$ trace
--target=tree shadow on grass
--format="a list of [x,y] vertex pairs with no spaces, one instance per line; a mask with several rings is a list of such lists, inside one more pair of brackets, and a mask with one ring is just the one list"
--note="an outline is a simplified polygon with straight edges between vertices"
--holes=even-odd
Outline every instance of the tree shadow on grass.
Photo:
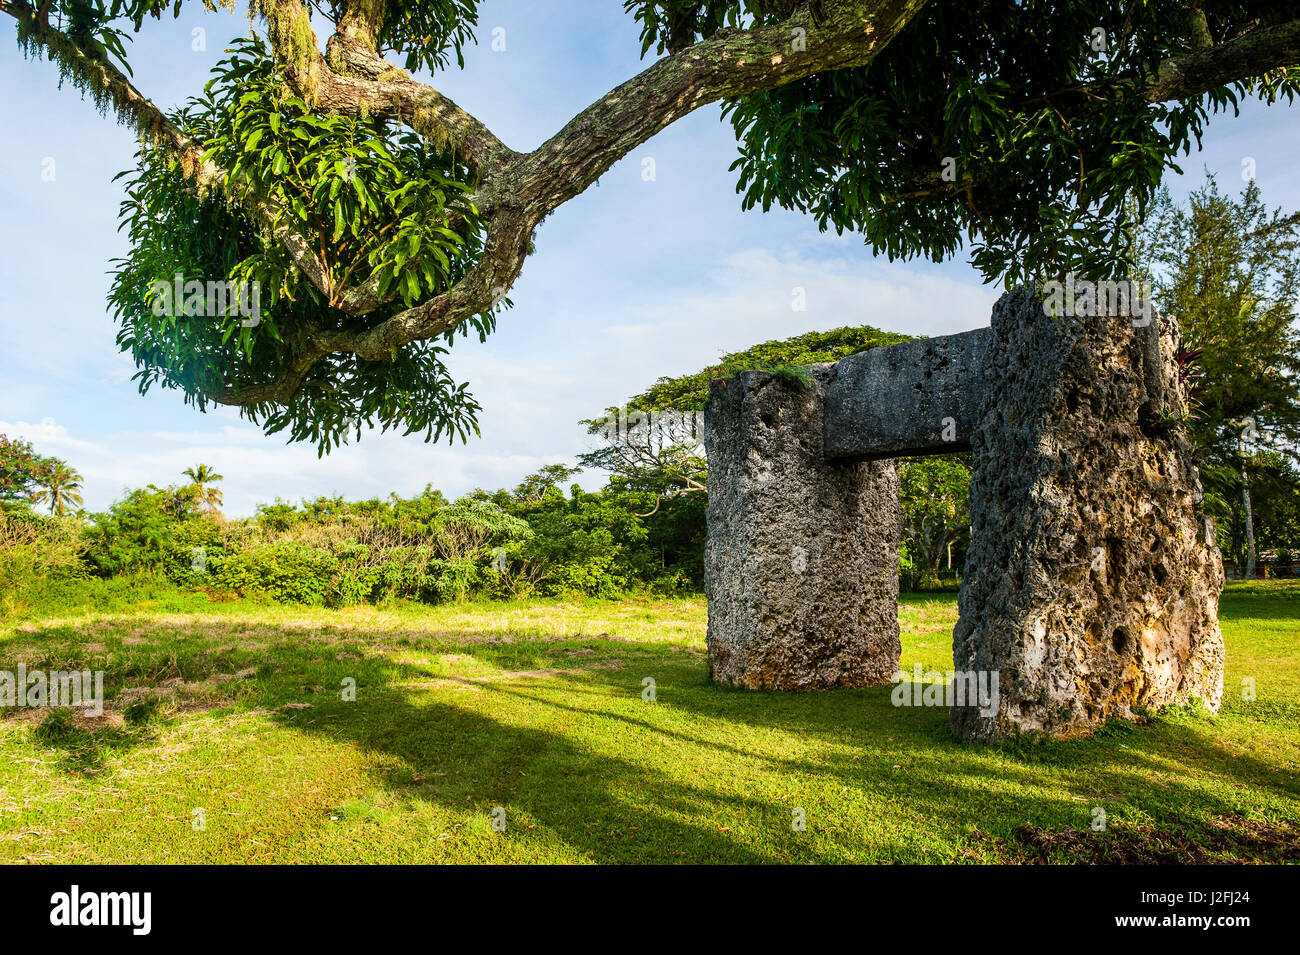
[[[832,752],[815,759],[789,759],[712,739],[697,739],[635,718],[636,724],[659,734],[709,747],[723,758],[760,758],[772,773],[821,777],[852,788],[905,801],[933,820],[953,820],[1007,831],[1025,823],[1088,826],[1092,808],[1100,805],[1154,819],[1178,829],[1241,816],[1270,796],[1275,804],[1299,806],[1300,782],[1287,765],[1258,754],[1242,754],[1217,738],[1220,722],[1179,714],[1144,725],[1113,723],[1094,740],[1046,741],[999,747],[969,746],[949,736],[945,709],[892,707],[888,687],[814,695],[770,694],[720,690],[688,679],[665,689],[662,699],[699,717],[787,731],[801,738],[815,737],[842,750],[857,749],[874,760]],[[549,701],[581,715],[595,715],[597,709]],[[997,806],[996,820],[971,807]],[[899,764],[881,763],[880,757],[892,755]]]
[[[561,712],[568,727],[595,722],[594,732],[631,737],[640,750],[686,745],[708,757],[719,785],[693,767],[653,767],[640,760],[594,751],[563,733],[516,725],[459,705],[388,690],[369,707],[276,715],[285,726],[397,757],[398,766],[378,771],[383,788],[433,802],[458,815],[472,808],[485,819],[495,806],[505,807],[508,817],[541,827],[581,857],[600,862],[665,861],[754,862],[843,860],[857,854],[878,858],[925,859],[924,843],[943,827],[929,861],[945,861],[960,853],[963,826],[1009,837],[1017,825],[1033,822],[1086,828],[1092,803],[1038,765],[988,761],[986,752],[952,743],[946,749],[954,756],[940,772],[916,772],[918,757],[938,757],[931,728],[922,723],[899,730],[896,751],[907,764],[900,773],[879,762],[856,765],[850,757],[793,756],[716,738],[727,727],[728,693],[711,709],[711,732],[664,724],[682,687],[665,682],[674,703],[642,716],[629,713],[629,682],[624,674],[597,673],[582,677],[551,677],[548,685],[492,684],[480,687],[498,711],[535,721]],[[892,803],[892,812],[910,824],[910,833],[847,834],[842,845],[818,846],[790,835],[790,803],[778,797],[753,795],[734,779],[741,770],[752,779],[779,777],[815,782],[828,791],[854,792],[845,807]],[[872,727],[848,727],[838,724],[850,745],[881,743]],[[1126,768],[1112,768],[1089,785],[1116,787],[1129,779]],[[741,820],[735,837],[708,821],[724,817]],[[821,817],[843,817],[852,810],[822,804]],[[794,718],[785,729],[798,736],[810,728]]]
[[[251,654],[228,648],[230,632],[139,651],[122,670],[145,675],[176,671],[188,679],[255,661],[256,676],[235,686],[227,708],[269,710],[271,720],[286,728],[390,756],[371,772],[384,791],[439,806],[454,817],[486,820],[498,805],[507,811],[507,839],[534,858],[556,839],[569,855],[600,862],[708,861],[712,862],[841,861],[858,857],[939,861],[960,857],[981,831],[1008,842],[1018,825],[1086,829],[1093,805],[1129,807],[1176,825],[1180,806],[1204,815],[1240,813],[1241,801],[1207,787],[1209,781],[1249,785],[1294,800],[1298,787],[1278,764],[1219,745],[1209,722],[1162,723],[1112,731],[1095,740],[990,748],[966,746],[948,735],[946,709],[893,707],[889,687],[811,694],[777,694],[718,688],[709,682],[704,662],[666,646],[574,638],[522,646],[403,631],[412,648],[430,658],[455,649],[464,663],[490,671],[526,662],[561,671],[531,679],[446,675],[427,663],[395,661],[387,632],[350,637],[353,653],[330,635],[296,629],[292,638]],[[65,768],[99,766],[111,755],[152,743],[163,720],[132,731],[41,741],[63,752]],[[833,835],[816,841],[791,834],[789,795],[811,787],[822,793],[818,819],[836,819]],[[1194,757],[1198,780],[1150,780],[1168,772],[1172,753]],[[360,703],[343,703],[336,690],[346,677],[357,681]],[[658,702],[641,703],[641,678],[656,677]],[[889,826],[861,816],[875,805]],[[470,686],[478,699],[455,697]],[[618,657],[618,669],[595,669]]]
[[577,858],[597,862],[700,862],[769,863],[783,860],[700,822],[727,806],[755,816],[766,808],[761,800],[657,772],[632,760],[588,750],[561,733],[504,722],[480,712],[435,699],[413,700],[405,693],[375,690],[370,706],[334,706],[318,712],[278,711],[273,718],[287,728],[397,757],[396,765],[386,759],[376,773],[385,789],[439,805],[453,816],[476,815],[486,823],[497,806],[505,810],[506,830],[500,838],[537,841],[553,835]]

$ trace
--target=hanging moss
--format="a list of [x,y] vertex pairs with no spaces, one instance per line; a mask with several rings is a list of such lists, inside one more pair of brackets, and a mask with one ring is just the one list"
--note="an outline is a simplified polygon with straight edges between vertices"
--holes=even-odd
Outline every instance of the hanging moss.
[[319,80],[319,53],[308,10],[305,6],[298,6],[291,10],[286,10],[274,0],[260,0],[260,10],[267,21],[273,48],[285,66],[295,72],[304,100],[310,104],[314,102]]
[[143,140],[158,141],[164,122],[155,107],[133,89],[112,64],[91,55],[66,35],[56,30],[40,30],[34,18],[20,15],[17,19],[17,41],[25,57],[48,60],[57,66],[59,73],[59,86],[69,83],[91,99],[100,115],[106,116],[111,112],[124,124],[138,132]]
[[448,130],[438,122],[433,111],[425,107],[417,107],[413,113],[411,125],[414,130],[430,142],[440,151],[453,151],[462,144],[454,141]]

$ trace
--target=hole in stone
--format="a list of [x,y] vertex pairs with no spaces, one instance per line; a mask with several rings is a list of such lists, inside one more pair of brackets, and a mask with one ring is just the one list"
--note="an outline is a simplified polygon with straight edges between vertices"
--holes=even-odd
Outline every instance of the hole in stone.
[[1118,575],[1123,572],[1124,564],[1124,553],[1122,545],[1120,541],[1114,538],[1108,538],[1106,542],[1106,547],[1109,573]]
[[1148,401],[1142,404],[1138,411],[1138,423],[1139,429],[1144,436],[1150,439],[1154,439],[1163,435],[1167,430],[1165,424],[1161,421],[1156,409],[1152,403]]
[[1112,646],[1116,653],[1123,653],[1128,643],[1128,635],[1123,627],[1114,629],[1112,640]]
[[774,425],[774,417],[769,413],[762,413],[760,416],[760,421],[765,427],[772,428]]
[[1156,581],[1158,584],[1163,585],[1168,577],[1168,573],[1162,564],[1156,564],[1153,569],[1153,573]]

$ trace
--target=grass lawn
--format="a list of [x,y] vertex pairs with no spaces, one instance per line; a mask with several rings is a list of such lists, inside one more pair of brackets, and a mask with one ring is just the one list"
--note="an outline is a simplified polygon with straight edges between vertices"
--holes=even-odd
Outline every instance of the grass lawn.
[[[103,669],[109,705],[100,719],[8,707],[0,718],[0,862],[923,862],[1300,860],[1300,586],[1259,584],[1230,588],[1221,605],[1228,652],[1225,703],[1219,716],[1169,712],[1144,725],[1112,724],[1093,740],[977,749],[949,738],[946,709],[892,707],[889,687],[800,695],[721,690],[707,681],[704,601],[543,602],[331,611],[245,604],[137,605],[122,610],[0,625],[0,669]],[[950,669],[954,596],[904,598],[902,668]],[[1254,678],[1257,699],[1243,702],[1242,683]],[[643,679],[654,679],[656,701],[643,701]],[[355,680],[355,702],[341,698],[345,680]],[[1099,806],[1107,818],[1105,831],[1092,831]]]

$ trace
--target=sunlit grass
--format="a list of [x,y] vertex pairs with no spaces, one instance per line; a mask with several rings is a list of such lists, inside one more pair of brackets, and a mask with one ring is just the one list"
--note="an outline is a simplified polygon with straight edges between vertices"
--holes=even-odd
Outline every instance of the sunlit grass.
[[[1225,704],[1219,717],[1174,712],[1144,726],[1114,725],[1092,740],[991,749],[966,746],[948,737],[946,710],[892,707],[888,687],[816,694],[770,694],[719,689],[708,681],[703,599],[561,602],[309,610],[231,603],[187,611],[147,606],[63,619],[41,619],[0,629],[0,668],[104,669],[110,706],[101,720],[38,719],[32,711],[12,711],[0,723],[0,861],[284,862],[981,861],[1087,858],[1090,852],[1151,844],[1202,847],[1214,858],[1296,858],[1300,817],[1300,590],[1273,585],[1230,589],[1222,604],[1228,652]],[[902,606],[903,668],[950,669],[955,598],[906,597]],[[1106,812],[1107,831],[1090,828],[1098,806]],[[1254,678],[1255,701],[1241,699],[1246,678]],[[656,700],[642,699],[652,679]],[[355,680],[355,701],[342,698]]]

